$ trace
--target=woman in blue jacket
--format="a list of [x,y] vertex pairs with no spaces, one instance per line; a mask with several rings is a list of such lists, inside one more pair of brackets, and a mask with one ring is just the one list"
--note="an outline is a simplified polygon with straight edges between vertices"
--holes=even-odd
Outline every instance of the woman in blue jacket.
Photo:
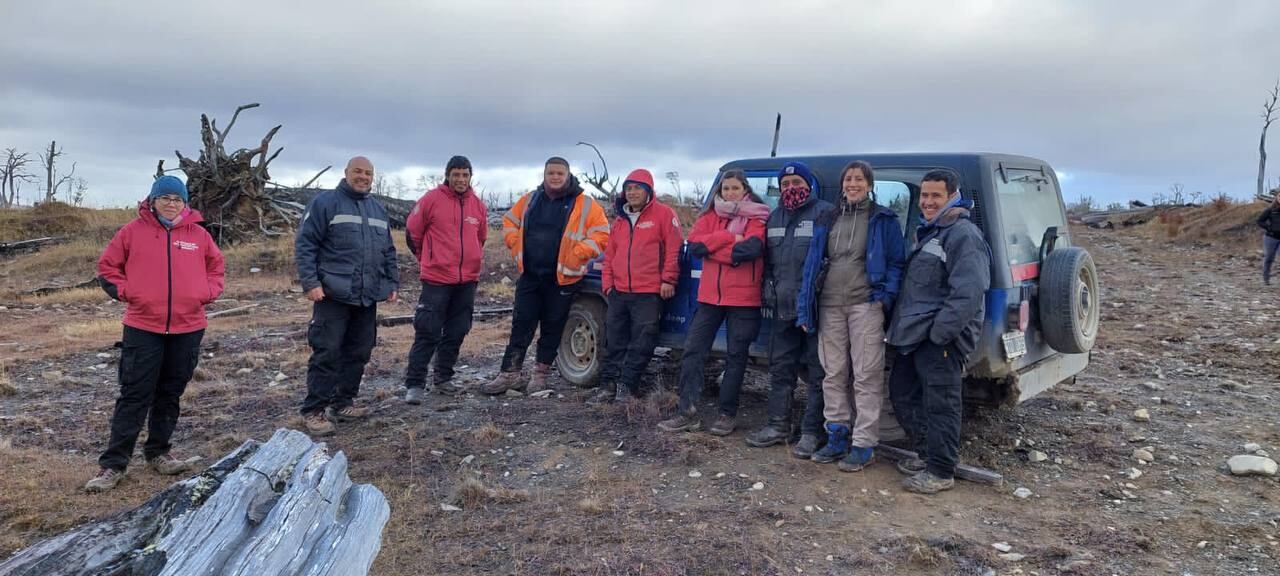
[[818,330],[820,361],[824,370],[823,391],[826,445],[811,456],[814,462],[827,463],[839,460],[838,468],[844,471],[857,471],[872,463],[879,438],[879,419],[885,395],[884,368],[884,327],[899,289],[905,262],[904,236],[895,212],[875,203],[872,191],[874,180],[872,167],[864,161],[855,161],[843,168],[841,180],[842,197],[837,208],[824,214],[815,225],[815,241],[807,257],[798,306],[798,323],[808,331]]

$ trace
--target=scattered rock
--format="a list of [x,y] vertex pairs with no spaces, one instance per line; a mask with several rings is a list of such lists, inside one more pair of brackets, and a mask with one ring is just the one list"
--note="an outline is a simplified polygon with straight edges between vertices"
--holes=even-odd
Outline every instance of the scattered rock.
[[702,477],[702,473],[700,471],[696,470],[692,470],[688,473],[688,477],[693,478],[698,478]]
[[98,353],[95,357],[102,359],[108,359],[112,357],[112,355],[108,353]]
[[1048,459],[1048,455],[1041,451],[1036,450],[1032,450],[1029,454],[1029,460],[1032,462],[1040,462],[1044,461]]
[[1071,573],[1083,570],[1091,565],[1093,556],[1090,552],[1082,552],[1073,555],[1057,566],[1057,569],[1062,572]]
[[1000,552],[1005,553],[1012,551],[1012,546],[1005,542],[997,542],[990,545],[995,549]]
[[1203,549],[1207,547],[1208,543],[1208,541],[1201,541],[1197,543],[1196,547],[1199,549]]
[[513,281],[508,277],[507,276],[503,276],[500,281],[500,282],[503,286],[507,286],[511,285]]
[[1025,557],[1025,555],[1018,553],[1004,553],[996,555],[1001,559],[1010,562],[1018,562],[1022,561]]
[[1258,451],[1262,449],[1262,448],[1259,444],[1250,442],[1243,445],[1243,452],[1253,453]]
[[254,369],[261,369],[265,368],[266,364],[265,359],[259,357],[257,358],[253,358],[251,364]]
[[807,513],[811,513],[814,511],[814,507],[811,505],[807,505],[802,509]]
[[468,455],[462,459],[461,462],[462,465],[465,465],[469,464],[475,460],[475,455]]
[[244,375],[249,374],[253,372],[253,369],[248,367],[237,369],[236,374],[240,375]]
[[1020,499],[1024,499],[1029,498],[1033,494],[1031,490],[1024,487],[1020,487],[1013,491],[1014,496]]
[[442,511],[451,512],[461,511],[462,509],[456,506],[446,503],[441,503],[440,508]]
[[249,270],[250,273],[255,274],[262,272],[261,268],[257,267],[251,267]]
[[43,379],[47,381],[54,382],[60,381],[64,378],[64,374],[60,371],[56,370],[50,370],[48,371],[44,371],[41,375]]
[[528,394],[530,398],[546,398],[554,394],[554,390],[548,389]]
[[1132,457],[1137,460],[1141,462],[1148,463],[1153,462],[1155,459],[1154,455],[1149,451],[1145,449],[1137,449],[1133,451]]
[[1149,422],[1151,418],[1148,410],[1144,408],[1145,409],[1138,409],[1133,412],[1133,419],[1138,422]]
[[1136,468],[1131,468],[1123,473],[1131,480],[1135,480],[1139,478],[1143,475],[1142,471]]
[[624,451],[620,450],[615,450],[611,453],[615,456],[622,456],[625,454]]
[[521,392],[516,390],[510,389],[505,392],[505,396],[512,397],[522,397],[525,395]]
[[285,380],[289,377],[288,376],[282,372],[277,372],[273,379],[277,382],[279,382]]
[[763,482],[757,482],[752,485],[750,489],[754,491],[756,491],[763,490],[765,486]]
[[1141,385],[1146,389],[1152,391],[1160,391],[1164,389],[1164,386],[1152,381],[1146,381]]
[[1277,472],[1277,463],[1269,458],[1251,455],[1239,455],[1231,457],[1227,462],[1232,474],[1241,476],[1250,475],[1259,475],[1274,476]]

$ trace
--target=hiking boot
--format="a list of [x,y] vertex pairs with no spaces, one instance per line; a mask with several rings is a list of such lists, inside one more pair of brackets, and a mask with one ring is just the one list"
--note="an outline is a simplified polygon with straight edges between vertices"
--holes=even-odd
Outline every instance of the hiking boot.
[[339,422],[345,422],[362,419],[368,416],[370,410],[366,407],[350,405],[339,408],[328,407],[327,412],[327,416],[332,420]]
[[679,412],[670,419],[662,421],[657,425],[659,429],[668,432],[693,432],[701,429],[701,422],[695,410],[687,412]]
[[531,394],[545,390],[550,389],[550,384],[549,382],[552,370],[551,364],[536,363],[529,382],[525,390],[526,394]]
[[463,384],[456,382],[452,379],[450,379],[434,383],[434,389],[437,393],[448,396],[457,396],[466,393],[467,387]]
[[716,419],[709,429],[709,433],[716,436],[726,436],[731,434],[736,428],[736,417],[724,414],[720,414]]
[[909,476],[913,476],[925,471],[927,467],[924,460],[917,457],[905,458],[898,460],[896,467],[900,473]]
[[511,389],[520,389],[521,372],[517,371],[502,371],[492,380],[482,385],[480,391],[487,395],[497,395],[502,394]]
[[847,472],[855,472],[864,469],[875,461],[875,453],[874,448],[868,448],[853,446],[849,451],[847,456],[839,461],[837,466],[840,471]]
[[793,457],[800,459],[810,459],[819,448],[819,446],[822,441],[817,434],[811,433],[803,433],[798,441],[793,445],[791,453]]
[[97,475],[85,484],[84,489],[86,492],[93,493],[105,492],[114,488],[124,479],[126,473],[123,469],[118,471],[110,468],[102,468]]
[[745,441],[747,445],[754,447],[766,447],[775,445],[783,442],[787,440],[789,436],[790,425],[789,421],[783,420],[771,420],[768,424],[746,436]]
[[604,383],[588,398],[586,402],[593,405],[607,404],[614,401],[620,387],[614,384],[608,383]]
[[405,398],[405,403],[412,405],[419,405],[423,402],[424,392],[424,388],[420,387],[410,387],[406,389]]
[[926,470],[904,480],[902,484],[906,491],[922,494],[935,494],[938,492],[951,489],[954,485],[954,479],[943,479]]
[[160,456],[146,460],[147,465],[155,472],[162,475],[177,475],[194,469],[196,464],[203,459],[199,456],[194,456],[183,459],[178,458],[169,453]]
[[836,423],[827,423],[826,427],[827,433],[827,442],[825,446],[812,454],[811,459],[818,463],[831,463],[844,457],[849,448],[850,429],[847,425]]
[[328,436],[334,434],[335,428],[322,411],[318,411],[304,416],[305,425],[309,433],[314,436]]

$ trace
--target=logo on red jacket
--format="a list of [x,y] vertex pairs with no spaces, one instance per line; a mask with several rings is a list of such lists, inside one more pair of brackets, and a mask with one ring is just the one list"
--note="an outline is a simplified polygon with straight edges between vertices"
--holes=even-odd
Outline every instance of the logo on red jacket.
[[468,216],[463,220],[468,224],[475,226],[479,226],[479,221],[476,217],[472,216]]
[[180,250],[191,251],[198,251],[199,247],[198,245],[194,243],[181,240],[174,241],[174,246],[178,247]]
[[641,229],[646,229],[654,227],[654,223],[651,221],[644,221],[646,222],[641,222],[636,225],[636,228]]

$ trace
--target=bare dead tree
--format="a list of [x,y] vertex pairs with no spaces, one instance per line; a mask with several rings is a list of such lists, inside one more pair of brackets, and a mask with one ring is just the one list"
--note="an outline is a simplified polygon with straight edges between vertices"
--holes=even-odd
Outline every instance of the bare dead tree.
[[77,165],[73,162],[70,173],[64,174],[59,174],[56,169],[57,158],[65,156],[64,151],[56,146],[56,140],[51,142],[46,152],[39,155],[45,171],[46,183],[44,202],[54,201],[58,190],[62,184],[71,182]]
[[598,171],[594,162],[592,162],[592,173],[589,175],[583,173],[583,179],[604,193],[607,206],[612,206],[617,195],[617,186],[619,183],[619,179],[610,180],[606,161],[597,147],[593,144],[581,140],[577,145],[590,147],[596,154],[599,159],[601,165]]
[[1261,133],[1259,147],[1259,163],[1256,194],[1259,199],[1270,200],[1270,196],[1266,194],[1264,183],[1266,160],[1266,140],[1268,128],[1276,120],[1277,103],[1280,98],[1280,80],[1278,80],[1269,94],[1270,98],[1264,102],[1262,116],[1264,123]]
[[71,198],[71,203],[76,206],[81,206],[87,194],[88,188],[88,184],[86,179],[82,177],[76,177],[69,187]]
[[0,206],[7,207],[15,206],[19,200],[18,195],[18,190],[21,182],[31,182],[35,180],[35,176],[27,172],[27,166],[30,162],[29,154],[25,152],[20,153],[14,148],[8,148],[4,150],[5,158],[3,163],[0,167]]

